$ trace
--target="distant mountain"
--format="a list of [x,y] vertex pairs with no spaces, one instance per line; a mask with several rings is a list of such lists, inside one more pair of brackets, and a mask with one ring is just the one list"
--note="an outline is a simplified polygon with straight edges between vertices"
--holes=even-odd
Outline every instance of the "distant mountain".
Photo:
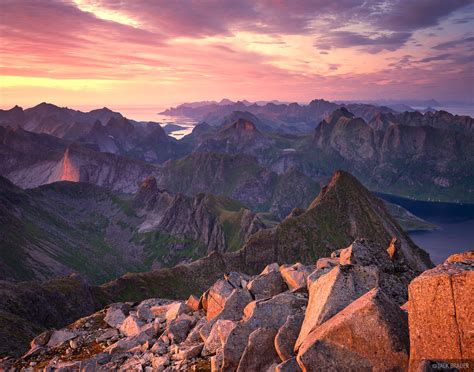
[[166,134],[170,134],[173,132],[186,129],[186,127],[180,125],[172,124],[167,124],[163,126],[163,128]]
[[[304,150],[306,162],[318,164],[312,167],[322,172],[326,167],[328,174],[337,167],[349,170],[359,177],[370,189],[418,198],[432,200],[460,200],[474,202],[472,185],[474,164],[474,138],[471,133],[472,118],[458,117],[443,112],[420,114],[421,113],[383,114],[378,115],[369,124],[346,110],[339,109],[322,122],[315,131],[312,148]],[[301,169],[308,169],[308,164],[297,165],[297,158],[291,166]],[[327,160],[321,163],[322,158]]]
[[0,110],[0,126],[16,128],[21,128],[30,132],[47,134],[70,141],[96,145],[99,151],[129,156],[137,159],[155,163],[161,163],[171,158],[181,157],[190,151],[187,147],[166,134],[159,124],[151,122],[143,123],[127,119],[120,114],[105,108],[85,112],[59,107],[51,104],[43,103],[31,108],[23,110],[17,106],[9,110]]
[[[13,352],[20,354],[27,347],[27,340],[47,327],[60,327],[80,316],[84,316],[110,303],[121,301],[138,301],[148,298],[174,298],[183,299],[192,294],[199,295],[224,274],[235,270],[255,275],[269,264],[275,262],[279,264],[293,263],[295,259],[305,264],[313,264],[318,259],[326,256],[327,252],[343,248],[357,236],[379,243],[383,247],[391,245],[392,259],[397,265],[397,276],[407,282],[422,270],[432,267],[428,254],[416,246],[387,212],[380,200],[368,192],[355,178],[344,172],[336,172],[328,186],[324,187],[319,195],[306,210],[295,211],[274,229],[260,231],[252,235],[240,250],[226,253],[214,252],[194,262],[144,273],[129,273],[117,279],[99,286],[89,286],[76,277],[57,279],[40,284],[2,282],[0,288],[0,341],[0,352]],[[146,209],[154,208],[160,197],[154,182],[150,178],[133,201]],[[17,190],[10,184],[2,181],[3,186],[8,192],[8,201],[20,208],[25,201],[20,199],[33,197]],[[54,188],[73,187],[77,193],[79,185],[57,184],[32,192],[43,194],[52,192]],[[396,290],[400,287],[397,281],[391,281],[388,290]],[[110,201],[95,194],[105,205]],[[399,298],[407,294],[395,293]],[[88,194],[81,197],[88,198]]]
[[92,148],[44,134],[32,133],[19,128],[15,129],[0,127],[0,174],[22,188],[30,188],[62,180],[78,182],[86,182],[107,187],[112,190],[129,193],[137,191],[140,181],[149,176],[157,173],[157,167],[151,164],[113,154],[100,152]]
[[76,139],[90,130],[96,121],[106,122],[113,118],[121,118],[122,115],[107,108],[104,108],[87,112],[83,112],[43,102],[37,106],[24,110],[16,106],[10,110],[0,110],[0,125],[4,126],[19,127],[32,132],[49,134],[58,137],[66,139]]
[[250,104],[239,101],[234,103],[220,104],[212,103],[208,105],[201,105],[198,107],[192,107],[188,105],[181,105],[176,108],[168,109],[164,113],[169,115],[190,117],[200,121],[205,121],[212,125],[221,125],[225,117],[236,111],[245,111],[257,116],[258,118],[269,130],[284,133],[307,133],[316,127],[317,123],[341,106],[345,106],[356,115],[368,120],[378,113],[383,112],[396,112],[388,107],[381,107],[365,104],[353,104],[341,105],[323,100],[313,100],[307,105],[301,105],[297,103],[292,103],[288,104],[268,102],[264,104]]
[[[258,164],[255,158],[240,154],[194,153],[182,159],[167,162],[160,170],[157,180],[160,187],[190,195],[202,192],[228,196],[249,206],[252,210],[264,212],[271,211],[278,218],[284,218],[294,207],[303,207],[313,199],[319,190],[318,184],[300,172],[291,169],[282,174],[275,173]],[[283,190],[287,190],[287,194],[283,194]],[[300,192],[292,192],[296,190]]]
[[261,231],[253,236],[240,251],[235,254],[236,261],[245,272],[258,272],[262,267],[262,262],[315,262],[319,257],[327,256],[335,249],[345,246],[357,237],[366,237],[388,247],[392,239],[396,238],[399,245],[399,254],[404,257],[409,272],[413,275],[433,266],[427,253],[416,246],[387,211],[381,201],[370,193],[352,175],[338,170],[332,178],[328,186],[324,187],[319,195],[306,210],[296,210],[274,229]]
[[127,197],[93,185],[82,183],[60,182],[25,191],[18,188],[0,176],[0,215],[1,225],[0,280],[48,279],[73,273],[79,273],[93,282],[98,283],[118,277],[128,271],[143,271],[184,262],[204,256],[213,251],[222,252],[239,249],[249,236],[264,227],[263,223],[242,204],[232,199],[205,194],[188,197],[181,194],[175,195],[157,188],[155,179],[149,178],[134,197]]
[[276,142],[260,131],[253,122],[239,117],[235,122],[224,126],[217,131],[211,134],[200,143],[195,150],[197,152],[222,152],[234,154],[241,153],[256,156],[260,153],[271,148]]
[[467,116],[454,115],[445,111],[426,110],[423,114],[417,111],[413,112],[405,112],[397,114],[389,113],[381,113],[375,116],[368,124],[377,129],[386,130],[390,124],[398,124],[419,127],[427,126],[445,130],[452,130],[467,134],[474,135],[474,118]]

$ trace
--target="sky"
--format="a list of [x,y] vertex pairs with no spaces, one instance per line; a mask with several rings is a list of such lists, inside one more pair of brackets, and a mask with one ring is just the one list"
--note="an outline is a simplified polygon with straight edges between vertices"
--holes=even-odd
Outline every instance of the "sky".
[[73,107],[166,107],[184,102],[221,99],[274,100],[308,102],[317,97],[332,100],[426,99],[474,101],[474,1],[462,0],[217,0],[184,1],[146,0],[81,0],[67,1],[45,0],[0,0],[0,107],[7,108],[17,104],[26,108],[43,101]]

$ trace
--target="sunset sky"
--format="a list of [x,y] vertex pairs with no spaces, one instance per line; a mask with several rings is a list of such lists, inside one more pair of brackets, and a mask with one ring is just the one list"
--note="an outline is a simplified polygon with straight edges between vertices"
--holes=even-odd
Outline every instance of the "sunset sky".
[[341,0],[183,1],[125,0],[26,1],[0,0],[0,58],[1,80],[0,106],[6,108],[17,104],[26,107],[45,101],[74,107],[131,106],[149,106],[164,107],[182,102],[224,98],[256,100],[277,99],[285,101],[307,102],[314,98],[349,99],[409,98],[472,101],[474,81],[474,2],[464,0]]

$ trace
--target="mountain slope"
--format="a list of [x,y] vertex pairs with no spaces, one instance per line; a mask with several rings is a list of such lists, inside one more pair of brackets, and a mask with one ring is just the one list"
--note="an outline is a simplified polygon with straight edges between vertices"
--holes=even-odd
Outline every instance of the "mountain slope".
[[176,158],[182,156],[190,151],[185,143],[180,143],[173,138],[168,136],[158,123],[149,122],[145,123],[129,120],[118,113],[105,108],[84,112],[45,103],[42,103],[34,107],[24,110],[16,106],[10,110],[0,110],[0,126],[16,128],[21,128],[30,132],[47,134],[70,141],[76,141],[87,144],[92,144],[100,151],[129,156],[141,160],[156,163],[161,163],[171,158]]
[[230,199],[203,194],[193,197],[175,196],[158,189],[148,190],[149,198],[147,202],[141,202],[147,182],[133,199],[90,184],[64,182],[56,183],[25,191],[18,188],[0,176],[0,240],[2,248],[0,255],[0,279],[12,280],[45,279],[66,275],[76,271],[96,284],[115,278],[128,271],[142,271],[165,266],[169,266],[201,257],[213,251],[237,250],[251,234],[265,227],[258,218],[241,204]]
[[357,237],[364,237],[375,241],[381,245],[388,247],[392,239],[396,237],[399,250],[410,270],[419,273],[432,265],[428,254],[416,246],[386,210],[382,202],[361,185],[354,177],[342,171],[336,172],[328,186],[324,187],[319,195],[313,202],[306,211],[298,211],[289,216],[273,230],[265,230],[254,235],[235,257],[239,266],[249,272],[261,270],[263,258],[267,261],[283,263],[299,261],[309,263],[329,254],[333,251],[348,244]]
[[[299,161],[295,158],[292,165],[316,178],[313,168],[324,174],[332,172],[336,167],[348,170],[358,177],[367,186],[372,190],[392,193],[408,197],[432,200],[473,202],[474,198],[472,183],[474,179],[474,137],[465,131],[449,129],[462,125],[467,126],[464,121],[433,125],[428,119],[417,119],[416,123],[408,121],[407,117],[424,117],[432,114],[406,113],[402,115],[385,114],[369,124],[344,109],[339,109],[321,123],[315,131],[312,143],[303,151]],[[314,164],[309,168],[306,163]],[[451,120],[457,120],[453,115]]]
[[[275,262],[282,264],[297,261],[312,264],[332,250],[343,248],[356,237],[365,237],[387,247],[394,237],[398,242],[391,245],[392,257],[398,268],[397,274],[408,280],[425,268],[430,268],[432,264],[427,253],[415,246],[398,225],[387,213],[381,202],[367,191],[355,178],[344,172],[336,172],[329,185],[325,187],[306,211],[296,211],[274,229],[263,230],[253,235],[240,251],[224,253],[214,251],[207,256],[193,262],[143,273],[129,273],[115,280],[99,286],[87,286],[76,278],[68,278],[37,284],[4,282],[0,287],[0,324],[5,324],[0,329],[0,338],[6,342],[0,344],[0,353],[15,349],[20,351],[26,347],[26,340],[46,327],[60,327],[78,317],[86,315],[108,304],[119,301],[136,301],[155,297],[184,299],[191,294],[199,295],[223,275],[231,271],[240,271],[252,274],[260,272],[266,265]],[[155,205],[157,198],[153,181],[143,184],[142,192],[137,195],[133,202],[143,206]],[[55,296],[50,299],[52,289]]]
[[158,168],[154,165],[125,157],[96,151],[92,148],[48,135],[29,132],[19,128],[14,129],[0,127],[0,174],[22,188],[30,188],[62,180],[87,182],[106,187],[116,191],[132,193],[137,191],[140,181],[149,176],[156,174]]
[[237,102],[225,102],[225,104],[219,104],[215,102],[211,102],[198,105],[194,105],[184,104],[177,107],[166,110],[163,114],[169,115],[190,117],[200,121],[204,120],[212,125],[220,125],[225,121],[227,116],[231,115],[235,111],[240,111],[247,112],[257,117],[266,130],[282,133],[308,133],[312,131],[318,123],[335,110],[341,107],[346,107],[357,115],[367,120],[371,120],[377,113],[396,112],[388,107],[354,103],[344,104],[338,104],[320,99],[316,99],[305,105],[301,105],[297,103],[283,104],[270,102],[260,105],[255,103]]
[[[294,207],[304,207],[313,199],[319,190],[319,186],[312,180],[300,172],[291,169],[282,174],[277,174],[258,164],[255,158],[246,155],[214,153],[194,153],[184,158],[165,163],[157,177],[158,185],[162,188],[191,195],[202,192],[227,196],[240,201],[249,206],[252,210],[265,212],[270,211],[278,218],[284,218]],[[292,190],[299,190],[298,194],[288,191]],[[281,194],[288,189],[286,195]]]
[[318,258],[325,257],[333,251],[345,247],[357,237],[363,237],[388,247],[396,237],[396,260],[407,270],[403,275],[411,278],[425,269],[433,266],[428,254],[415,245],[394,219],[387,212],[382,202],[361,185],[352,175],[339,171],[334,174],[328,186],[324,188],[307,210],[295,211],[275,228],[262,230],[252,235],[239,251],[221,254],[217,252],[189,264],[147,273],[131,274],[101,286],[104,296],[103,302],[135,300],[152,297],[168,297],[172,292],[176,298],[185,298],[190,294],[204,290],[223,273],[233,271],[240,271],[252,274],[260,272],[266,265],[275,262],[280,264],[298,262],[313,264]]

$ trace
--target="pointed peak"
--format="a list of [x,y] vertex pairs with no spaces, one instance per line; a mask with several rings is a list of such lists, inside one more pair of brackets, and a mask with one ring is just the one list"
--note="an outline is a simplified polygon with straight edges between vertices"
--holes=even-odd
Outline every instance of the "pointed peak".
[[45,102],[41,102],[41,103],[33,107],[34,108],[58,108],[60,107],[53,104]]
[[346,107],[343,106],[333,112],[333,116],[334,115],[349,117],[354,117],[354,114],[349,111]]
[[21,106],[15,105],[14,107],[9,110],[9,111],[13,112],[16,111],[20,112],[18,111],[23,111],[23,108]]
[[219,105],[229,105],[234,103],[234,102],[226,98],[222,99],[218,104]]
[[343,190],[345,195],[353,193],[355,197],[364,193],[369,193],[369,191],[353,176],[349,173],[345,171],[341,170],[337,170],[331,178],[330,182],[326,186],[322,187],[320,194],[316,198],[311,204],[308,209],[309,210],[314,208],[318,206],[324,200],[336,190]]
[[329,116],[324,119],[324,122],[335,125],[341,118],[343,118],[348,121],[352,119],[356,116],[344,107],[340,107],[334,111]]

